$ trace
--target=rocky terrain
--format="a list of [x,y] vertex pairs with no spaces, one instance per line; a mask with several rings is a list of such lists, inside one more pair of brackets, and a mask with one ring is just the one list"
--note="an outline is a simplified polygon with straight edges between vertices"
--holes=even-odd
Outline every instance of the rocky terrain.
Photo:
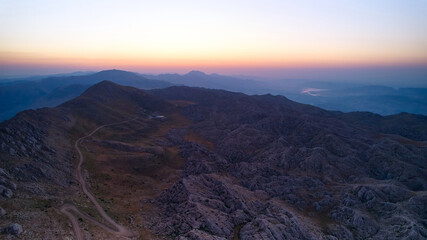
[[[0,189],[1,195],[0,224],[2,236],[13,239],[15,235],[24,239],[73,239],[71,224],[57,211],[57,207],[71,199],[90,215],[93,211],[79,192],[73,173],[76,159],[72,143],[86,132],[101,125],[137,116],[141,119],[128,125],[105,130],[84,143],[85,156],[89,159],[87,177],[93,193],[100,198],[103,205],[114,218],[139,233],[141,239],[394,239],[427,239],[427,233],[427,179],[426,165],[427,151],[426,138],[418,130],[427,126],[425,118],[408,114],[409,119],[416,119],[417,128],[409,127],[402,131],[399,118],[389,120],[386,128],[367,118],[329,111],[291,101],[283,97],[268,95],[254,96],[218,90],[184,87],[172,87],[147,92],[102,81],[90,88],[79,97],[55,108],[26,111],[0,125]],[[82,221],[87,239],[104,239],[113,237]],[[153,114],[165,115],[165,119],[152,119]]]
[[[170,99],[180,99],[196,103],[183,110],[194,123],[190,128],[215,145],[212,151],[192,143],[181,143],[181,152],[187,159],[185,174],[181,181],[165,192],[156,201],[164,210],[166,220],[158,232],[169,229],[168,234],[179,236],[184,239],[229,239],[235,236],[245,239],[423,239],[427,238],[426,223],[426,149],[379,135],[336,118],[334,114],[310,106],[298,104],[282,97],[268,95],[251,97],[241,94],[201,89],[171,88],[163,90],[155,90],[154,94]],[[173,137],[179,140],[183,133],[176,132]]]

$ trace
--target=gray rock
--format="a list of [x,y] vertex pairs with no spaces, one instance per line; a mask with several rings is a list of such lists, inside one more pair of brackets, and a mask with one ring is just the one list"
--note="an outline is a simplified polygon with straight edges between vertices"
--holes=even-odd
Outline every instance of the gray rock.
[[2,185],[0,185],[0,193],[3,197],[10,198],[12,197],[13,193],[10,189]]
[[6,210],[1,207],[0,208],[0,216],[2,216],[6,214],[7,213]]
[[375,193],[367,188],[363,186],[359,191],[357,194],[358,198],[363,202],[367,202],[375,199]]
[[330,239],[354,240],[354,237],[350,231],[345,227],[341,225],[332,225],[329,230],[332,236],[327,237]]
[[7,171],[1,168],[0,169],[0,175],[6,177],[10,177],[10,175],[6,172]]
[[298,239],[315,239],[314,237],[310,236],[308,231],[298,222],[293,219],[292,220],[287,217],[283,216],[282,218],[275,219],[262,216],[247,224],[241,229],[240,234],[240,239],[247,240],[253,240],[262,239],[271,240]]
[[22,233],[23,229],[21,225],[16,223],[14,223],[10,225],[2,230],[2,232],[3,234],[18,235],[21,233]]
[[11,189],[16,190],[17,187],[16,184],[5,178],[0,176],[0,185],[2,185],[6,187]]
[[226,240],[226,238],[215,236],[209,234],[205,232],[198,230],[191,230],[191,231],[187,233],[185,237],[180,237],[179,240]]
[[9,154],[13,156],[17,153],[16,152],[13,148],[9,148]]

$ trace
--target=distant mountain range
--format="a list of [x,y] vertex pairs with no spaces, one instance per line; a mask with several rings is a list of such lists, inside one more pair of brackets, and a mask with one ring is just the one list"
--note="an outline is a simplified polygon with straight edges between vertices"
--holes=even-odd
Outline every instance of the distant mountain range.
[[117,70],[106,70],[94,74],[74,76],[61,76],[49,77],[33,81],[25,80],[14,82],[3,83],[0,87],[0,102],[2,103],[0,107],[0,120],[4,120],[10,118],[20,111],[28,109],[34,109],[42,107],[53,107],[73,98],[78,96],[86,90],[90,86],[104,80],[109,80],[124,85],[136,87],[142,89],[162,88],[172,86],[172,84],[164,81],[147,79],[135,73]]
[[150,79],[154,79],[166,81],[172,83],[176,85],[182,85],[194,87],[200,87],[214,89],[221,89],[229,91],[240,92],[251,94],[261,94],[266,93],[272,89],[266,88],[266,84],[262,82],[249,79],[244,79],[216,74],[209,74],[209,75],[199,71],[192,71],[184,75],[174,74],[146,75],[143,76]]
[[172,74],[149,75],[117,70],[107,70],[95,73],[80,72],[56,76],[28,78],[0,83],[0,121],[10,118],[22,110],[56,106],[79,95],[90,86],[104,80],[109,80],[116,83],[143,89],[163,88],[175,85],[181,85],[214,89],[221,89],[236,92],[242,92],[248,94],[268,94],[283,95],[295,101],[320,107],[329,110],[344,111],[342,112],[363,111],[377,113],[383,115],[390,115],[404,112],[427,115],[427,88],[403,88],[397,89],[384,86],[366,86],[350,83],[335,83],[316,81],[294,80],[270,81],[261,81],[215,74],[208,74],[198,71],[192,71],[184,75]]

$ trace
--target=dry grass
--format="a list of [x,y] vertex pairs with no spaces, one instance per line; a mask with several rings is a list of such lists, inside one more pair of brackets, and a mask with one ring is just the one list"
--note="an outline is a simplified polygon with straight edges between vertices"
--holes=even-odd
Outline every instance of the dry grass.
[[[155,239],[155,235],[150,232],[148,224],[144,219],[154,212],[154,206],[141,200],[153,199],[178,181],[186,160],[180,156],[178,147],[156,147],[163,150],[156,153],[150,152],[128,152],[118,149],[112,149],[90,140],[83,143],[81,147],[85,158],[84,167],[89,173],[89,187],[109,215],[121,223],[139,231],[143,239]],[[167,113],[167,120],[163,121],[150,119],[143,119],[120,126],[109,127],[101,130],[92,138],[99,140],[112,140],[140,147],[152,147],[157,145],[155,140],[166,140],[165,136],[171,129],[188,127],[189,121],[177,112]]]
[[404,136],[389,134],[383,134],[381,133],[376,135],[376,138],[389,138],[394,140],[402,144],[407,145],[412,145],[423,148],[427,147],[427,142],[425,141],[417,141],[403,137]]
[[188,142],[189,141],[202,145],[208,149],[208,150],[213,151],[214,151],[214,144],[211,142],[203,138],[199,135],[193,131],[191,130],[189,130],[187,134],[187,135],[184,136],[184,140],[185,138]]

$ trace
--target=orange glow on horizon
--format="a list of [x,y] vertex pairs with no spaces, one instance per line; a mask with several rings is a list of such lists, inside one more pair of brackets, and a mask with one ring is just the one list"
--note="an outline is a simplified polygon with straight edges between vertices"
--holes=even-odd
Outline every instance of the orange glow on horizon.
[[252,54],[229,55],[205,56],[166,57],[152,56],[142,57],[132,56],[128,57],[121,55],[113,55],[102,57],[76,57],[78,56],[65,57],[65,54],[26,54],[24,53],[20,54],[4,52],[0,54],[0,65],[35,66],[71,66],[91,68],[136,68],[141,67],[158,69],[179,68],[191,68],[195,69],[204,68],[283,68],[291,67],[294,68],[317,67],[361,67],[378,66],[427,65],[427,57],[420,57],[415,59],[400,57],[384,59],[379,57],[371,57],[366,60],[367,56],[363,56],[353,57],[344,55],[340,56],[336,54],[311,55],[297,54],[280,57],[276,55],[268,56],[259,56]]

